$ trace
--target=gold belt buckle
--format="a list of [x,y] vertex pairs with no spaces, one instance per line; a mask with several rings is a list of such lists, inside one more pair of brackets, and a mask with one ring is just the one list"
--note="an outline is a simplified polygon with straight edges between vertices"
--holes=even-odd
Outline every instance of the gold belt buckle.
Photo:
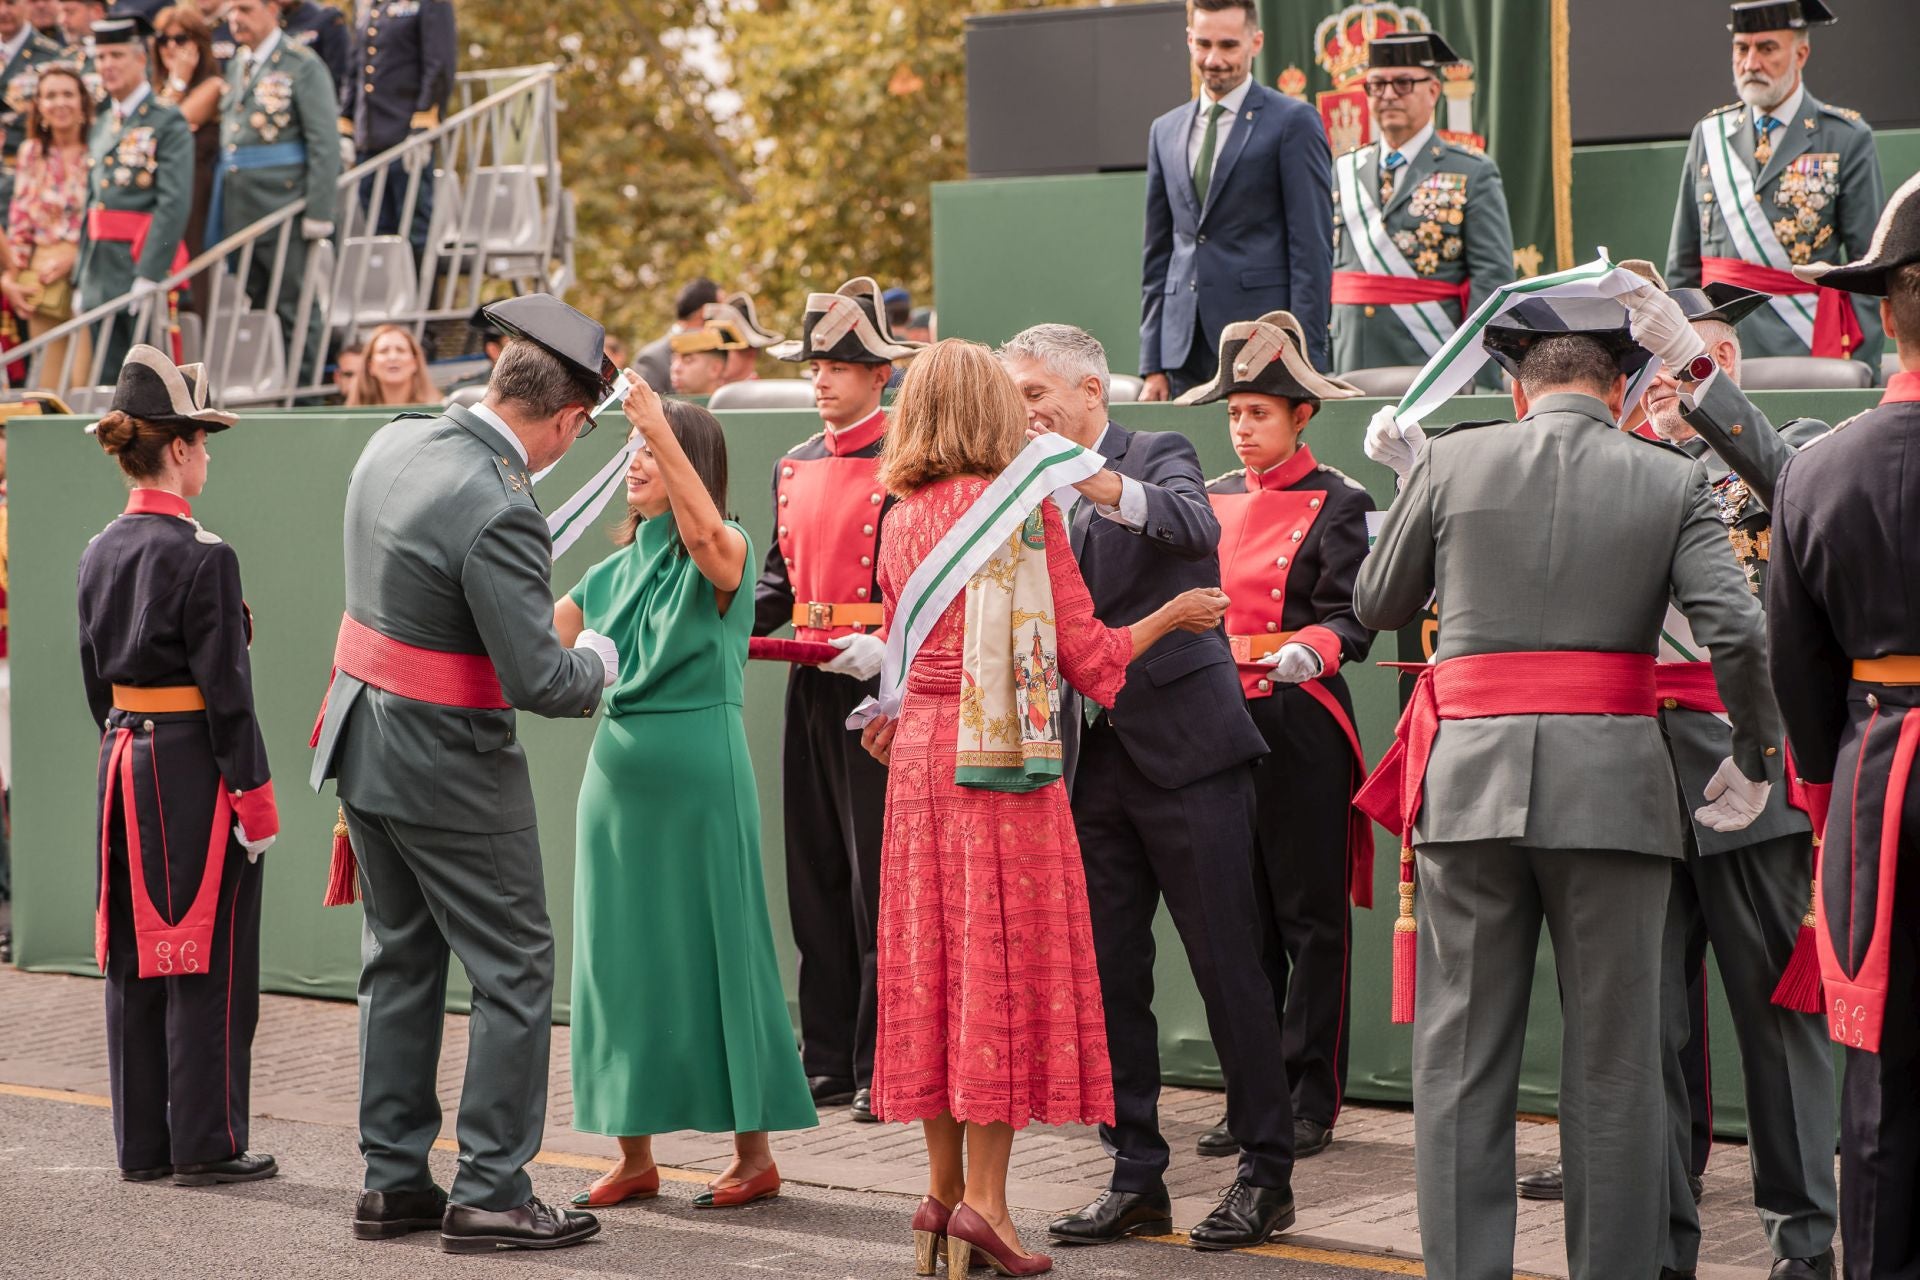
[[807,605],[807,624],[809,628],[821,630],[831,629],[832,625],[833,607],[831,603],[811,602]]

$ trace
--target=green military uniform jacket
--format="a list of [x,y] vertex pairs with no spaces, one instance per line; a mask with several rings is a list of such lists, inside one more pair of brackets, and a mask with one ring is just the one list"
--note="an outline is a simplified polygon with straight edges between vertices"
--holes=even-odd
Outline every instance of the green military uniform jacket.
[[[1754,236],[1772,237],[1793,265],[1846,262],[1867,255],[1885,197],[1872,130],[1856,111],[1826,104],[1805,91],[1794,115],[1772,133],[1772,152],[1764,167],[1757,162],[1756,114],[1740,102],[1710,113],[1693,128],[1683,170],[1665,274],[1671,289],[1701,285],[1703,257],[1742,258],[1727,220],[1739,212],[1727,208],[1715,188],[1709,150],[1724,142],[1733,163],[1752,175],[1755,196],[1768,225],[1752,228]],[[1770,304],[1757,309],[1738,326],[1746,356],[1809,355],[1809,347]],[[1884,339],[1874,298],[1852,297],[1864,340],[1855,356],[1878,371]],[[1809,316],[1816,304],[1814,294],[1802,297]]]
[[[339,173],[339,134],[334,91],[329,73],[316,54],[281,35],[261,63],[237,53],[227,72],[228,88],[221,105],[219,165],[223,207],[220,224],[223,238],[303,197],[306,218],[327,222],[334,221]],[[304,162],[254,169],[237,168],[233,160],[239,148],[297,142],[305,147]],[[298,279],[290,261],[288,277]],[[298,242],[299,227],[291,233]]]
[[[1732,754],[1747,776],[1780,779],[1781,718],[1769,687],[1761,612],[1732,556],[1703,467],[1668,448],[1619,431],[1601,401],[1579,393],[1542,396],[1522,422],[1457,428],[1433,438],[1417,459],[1355,584],[1355,612],[1366,627],[1393,631],[1413,620],[1436,592],[1440,626],[1436,659],[1495,652],[1586,650],[1653,654],[1670,598],[1711,653],[1716,683],[1733,721]],[[1672,766],[1655,717],[1520,715],[1443,722],[1434,744],[1415,836],[1418,844],[1502,840],[1539,848],[1609,849],[1678,858],[1685,847]]]
[[40,69],[62,57],[59,46],[29,29],[24,43],[0,71],[0,211],[10,207],[18,152],[26,137],[27,117],[37,89]]
[[83,230],[77,277],[85,306],[95,306],[129,291],[136,278],[157,281],[169,274],[185,231],[191,207],[194,158],[192,131],[177,109],[158,100],[149,89],[122,126],[110,102],[96,116],[90,137],[89,208],[146,213],[152,219],[137,263],[129,242],[96,240]]
[[[456,406],[440,417],[402,417],[375,433],[352,472],[344,517],[346,610],[354,619],[392,639],[436,651],[487,654],[513,707],[550,717],[591,717],[601,697],[604,673],[597,655],[562,647],[554,630],[550,538],[525,464],[509,440],[480,416]],[[481,833],[515,832],[534,825],[534,802],[524,754],[516,736],[516,711],[464,709],[408,699],[371,687],[342,672],[334,678],[317,739],[312,785],[336,776],[340,798],[357,811],[444,830]]]
[[[1382,230],[1419,279],[1453,284],[1472,282],[1466,315],[1515,276],[1510,216],[1499,167],[1483,154],[1433,134],[1411,155],[1393,198],[1382,211]],[[1386,305],[1338,304],[1332,307],[1331,335],[1333,367],[1336,371],[1392,366],[1424,366],[1430,353],[1400,316],[1405,312]],[[1373,142],[1336,160],[1334,191],[1334,271],[1379,273],[1380,260],[1364,239],[1366,222],[1347,191],[1378,207],[1385,142]],[[1432,339],[1437,347],[1464,318],[1459,308],[1450,300],[1436,304],[1446,323]],[[1482,385],[1498,386],[1498,369],[1491,368]],[[1351,170],[1352,186],[1344,180]]]

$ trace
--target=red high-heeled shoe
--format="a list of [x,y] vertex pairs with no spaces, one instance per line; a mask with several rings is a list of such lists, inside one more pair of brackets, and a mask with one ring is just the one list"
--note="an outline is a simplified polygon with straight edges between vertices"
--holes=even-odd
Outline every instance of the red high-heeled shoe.
[[972,1262],[976,1250],[1000,1275],[1020,1277],[1039,1275],[1051,1271],[1051,1257],[1041,1254],[1022,1255],[1004,1242],[990,1224],[969,1206],[963,1203],[952,1212],[947,1225],[949,1276],[963,1275]]
[[710,1187],[694,1197],[693,1207],[705,1209],[736,1207],[776,1197],[781,1190],[782,1181],[776,1166],[769,1166],[766,1170],[745,1181],[729,1187]]
[[632,1200],[651,1199],[657,1197],[660,1185],[658,1166],[629,1178],[611,1181],[604,1177],[596,1181],[584,1192],[576,1194],[572,1199],[572,1205],[589,1208],[607,1208]]
[[928,1195],[922,1201],[913,1216],[911,1224],[915,1242],[916,1275],[924,1277],[936,1275],[937,1261],[946,1238],[951,1209],[933,1197]]

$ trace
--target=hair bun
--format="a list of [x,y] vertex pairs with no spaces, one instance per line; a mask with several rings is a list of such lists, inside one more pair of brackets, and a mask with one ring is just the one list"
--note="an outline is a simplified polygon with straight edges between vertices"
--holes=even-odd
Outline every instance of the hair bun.
[[104,451],[110,455],[118,455],[134,441],[137,433],[136,421],[122,411],[114,410],[105,415],[96,425],[94,433]]

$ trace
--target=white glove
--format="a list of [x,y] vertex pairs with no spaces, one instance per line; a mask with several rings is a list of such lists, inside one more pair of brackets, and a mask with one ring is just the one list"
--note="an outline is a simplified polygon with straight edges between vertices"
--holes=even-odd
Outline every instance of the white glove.
[[583,629],[572,647],[576,650],[589,651],[597,656],[603,665],[603,687],[610,687],[618,677],[619,661],[617,648],[612,640],[591,629]]
[[326,239],[333,235],[335,228],[333,221],[305,217],[301,222],[301,235],[304,240],[311,241]]
[[1323,671],[1323,663],[1317,652],[1304,643],[1289,642],[1259,661],[1272,669],[1271,679],[1280,683],[1297,684],[1317,678]]
[[[429,167],[437,147],[428,146],[411,148],[403,158],[403,167],[408,174],[418,173]],[[419,135],[417,131],[409,136],[409,140]]]
[[1693,817],[1704,826],[1721,833],[1743,830],[1763,812],[1770,795],[1772,783],[1765,781],[1753,781],[1742,773],[1732,758],[1724,758],[1704,790],[1704,796],[1710,803],[1696,810]]
[[357,152],[352,134],[343,134],[339,137],[339,152],[342,171],[352,168],[356,160]]
[[1425,434],[1417,423],[1401,424],[1395,416],[1396,405],[1387,405],[1378,410],[1369,423],[1364,436],[1363,449],[1368,457],[1391,468],[1403,479],[1409,472],[1419,451],[1424,446]]
[[127,314],[132,315],[137,314],[147,297],[155,292],[159,286],[155,280],[139,278],[133,282],[128,294],[126,309]]
[[822,670],[851,677],[863,681],[874,678],[880,672],[885,652],[885,642],[878,636],[865,633],[855,633],[828,641],[832,646],[842,651],[839,656],[821,666]]
[[1668,369],[1681,370],[1707,349],[1705,344],[1677,304],[1650,281],[1636,278],[1636,283],[1616,299],[1629,311],[1631,332],[1635,341],[1658,357]]
[[249,863],[257,863],[261,855],[276,842],[278,836],[270,836],[257,841],[249,839],[242,824],[236,819],[232,825],[232,832],[235,838],[247,853]]

